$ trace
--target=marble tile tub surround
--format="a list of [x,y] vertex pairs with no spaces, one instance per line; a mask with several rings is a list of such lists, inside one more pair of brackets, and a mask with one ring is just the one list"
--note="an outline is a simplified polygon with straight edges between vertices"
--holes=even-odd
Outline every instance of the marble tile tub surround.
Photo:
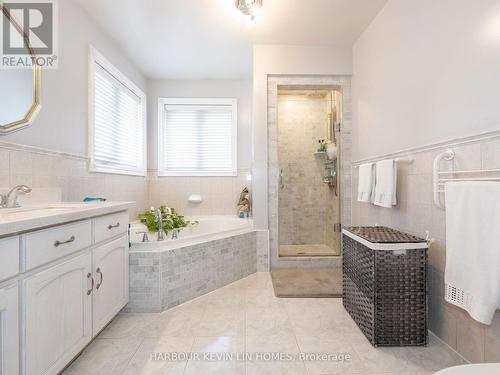
[[[454,164],[456,170],[481,169],[493,169],[500,168],[500,134],[487,139],[479,140],[467,144],[457,145],[452,142],[436,149],[413,154],[415,160],[413,164],[399,166],[398,183],[398,206],[391,210],[353,201],[353,224],[358,225],[387,225],[420,236],[425,236],[425,231],[429,229],[431,236],[437,240],[429,249],[429,329],[470,362],[500,362],[500,315],[499,313],[491,326],[484,326],[471,319],[466,312],[445,302],[443,295],[445,258],[446,254],[445,211],[434,206],[432,180],[433,161],[436,155],[451,146],[456,153]],[[357,191],[357,169],[353,169],[353,193]]]
[[269,235],[270,257],[271,268],[310,267],[341,267],[341,261],[340,257],[320,258],[314,258],[287,260],[278,258],[278,228],[279,224],[278,183],[278,128],[277,119],[278,85],[305,86],[339,86],[342,94],[342,123],[341,142],[340,171],[341,219],[342,225],[349,225],[351,221],[351,183],[352,117],[351,76],[326,76],[316,75],[270,76],[268,78],[268,117],[268,183]]
[[[94,340],[78,359],[65,371],[64,375],[112,374],[117,375],[181,374],[274,375],[278,374],[311,375],[341,374],[430,375],[443,368],[463,364],[463,360],[447,346],[431,334],[429,347],[373,348],[363,335],[342,306],[341,299],[275,298],[269,273],[256,273],[192,301],[159,314],[121,314]],[[317,353],[350,354],[349,361],[267,361],[252,360],[234,361],[211,361],[183,360],[176,362],[150,359],[152,354],[171,352],[226,353]]]
[[125,312],[142,313],[149,313],[160,312],[171,308],[241,279],[257,271],[257,232],[252,232],[167,251],[161,251],[161,243],[158,248],[151,251],[131,251],[129,259],[130,272],[129,303],[125,308]]
[[143,177],[94,173],[89,173],[87,167],[87,158],[83,156],[55,152],[38,148],[9,144],[0,142],[0,190],[4,191],[18,184],[25,184],[35,189],[48,188],[60,188],[62,201],[81,201],[86,197],[105,197],[111,201],[136,201],[136,206],[130,210],[131,218],[137,217],[137,213],[144,210],[148,207],[148,196],[147,179]]

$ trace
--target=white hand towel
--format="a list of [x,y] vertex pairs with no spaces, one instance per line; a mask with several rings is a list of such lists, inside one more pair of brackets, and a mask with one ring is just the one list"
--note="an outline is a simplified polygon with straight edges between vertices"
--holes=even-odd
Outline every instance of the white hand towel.
[[375,188],[373,200],[373,204],[383,207],[390,208],[397,204],[396,194],[397,186],[397,162],[393,159],[378,161],[375,168]]
[[445,300],[466,310],[473,319],[485,324],[491,324],[495,311],[500,304],[500,183],[494,182],[453,182],[445,184],[446,226],[446,247],[445,290]]
[[374,177],[374,167],[373,163],[367,163],[359,166],[358,192],[358,201],[361,202],[368,202],[368,203],[372,201],[372,194],[375,180]]

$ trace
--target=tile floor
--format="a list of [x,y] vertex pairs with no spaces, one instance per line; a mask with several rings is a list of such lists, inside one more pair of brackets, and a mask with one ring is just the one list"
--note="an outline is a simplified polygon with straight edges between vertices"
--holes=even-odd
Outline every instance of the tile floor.
[[[282,299],[274,297],[270,274],[258,273],[223,288],[161,314],[149,315],[119,315],[64,373],[64,375],[89,374],[109,375],[113,374],[138,375],[154,374],[163,375],[177,374],[222,375],[314,375],[355,374],[416,375],[431,374],[440,369],[463,363],[457,355],[432,336],[428,347],[399,348],[373,348],[365,338],[343,308],[340,299]],[[255,353],[245,360],[221,361],[211,361],[181,358],[177,361],[167,360],[170,353],[222,353],[227,356],[236,353]],[[328,353],[334,355],[350,355],[350,361],[316,361],[297,358],[300,353]],[[256,353],[285,353],[285,360],[266,361]]]
[[319,298],[342,297],[342,268],[280,268],[272,270],[271,275],[275,295],[279,297],[288,298]]

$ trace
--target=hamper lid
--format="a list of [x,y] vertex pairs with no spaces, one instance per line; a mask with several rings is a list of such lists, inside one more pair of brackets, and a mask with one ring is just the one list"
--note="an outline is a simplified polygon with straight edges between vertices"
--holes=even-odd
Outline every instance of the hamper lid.
[[426,242],[426,240],[388,227],[380,226],[353,226],[345,228],[346,230],[372,243],[417,243]]

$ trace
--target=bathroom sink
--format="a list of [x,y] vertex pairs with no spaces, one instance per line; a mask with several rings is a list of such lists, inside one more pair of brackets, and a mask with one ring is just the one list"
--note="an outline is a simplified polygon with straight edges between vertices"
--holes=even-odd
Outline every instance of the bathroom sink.
[[69,222],[82,220],[121,211],[125,211],[134,206],[134,202],[91,202],[87,203],[81,202],[46,202],[44,203],[26,205],[16,208],[0,208],[0,238],[9,235],[28,231],[32,231],[40,228],[58,225]]
[[53,204],[40,206],[40,205],[29,207],[25,207],[4,209],[0,209],[0,222],[4,222],[8,221],[17,220],[33,219],[39,217],[43,217],[51,215],[64,213],[82,209],[91,206],[88,204],[71,203],[67,204]]

